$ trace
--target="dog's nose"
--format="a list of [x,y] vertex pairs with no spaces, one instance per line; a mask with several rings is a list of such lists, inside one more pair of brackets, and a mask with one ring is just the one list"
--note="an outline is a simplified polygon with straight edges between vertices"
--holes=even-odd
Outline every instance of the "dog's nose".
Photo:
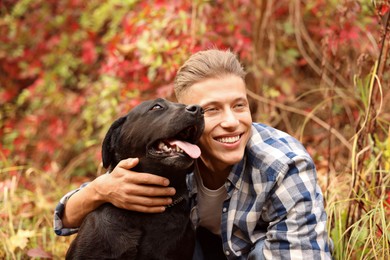
[[189,105],[187,106],[186,107],[186,111],[191,112],[189,113],[195,114],[199,113],[203,114],[204,112],[202,108],[203,107],[201,107],[197,105]]

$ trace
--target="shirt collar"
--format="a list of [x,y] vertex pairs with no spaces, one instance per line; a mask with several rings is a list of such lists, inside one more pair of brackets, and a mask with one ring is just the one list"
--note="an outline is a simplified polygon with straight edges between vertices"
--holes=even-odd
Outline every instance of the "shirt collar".
[[[244,156],[239,163],[235,164],[232,169],[228,177],[228,181],[236,188],[239,189],[241,185],[242,181],[242,176],[244,172],[246,164],[246,153],[244,153]],[[228,186],[228,188],[228,193],[230,190]]]

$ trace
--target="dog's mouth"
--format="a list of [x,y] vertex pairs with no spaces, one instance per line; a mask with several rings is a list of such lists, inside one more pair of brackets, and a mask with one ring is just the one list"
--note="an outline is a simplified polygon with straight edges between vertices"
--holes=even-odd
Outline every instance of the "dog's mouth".
[[180,156],[187,155],[192,158],[195,159],[199,158],[201,152],[199,147],[194,144],[198,138],[197,126],[192,126],[185,129],[180,132],[174,137],[165,139],[161,139],[153,143],[152,148],[150,151],[152,155],[169,157],[174,156]]

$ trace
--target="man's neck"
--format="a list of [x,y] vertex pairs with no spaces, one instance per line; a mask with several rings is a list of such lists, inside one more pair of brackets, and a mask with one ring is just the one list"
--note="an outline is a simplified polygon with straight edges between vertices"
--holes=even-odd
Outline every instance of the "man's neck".
[[203,185],[207,188],[213,190],[215,190],[219,188],[223,185],[224,185],[230,172],[231,168],[232,167],[226,167],[222,169],[213,168],[211,167],[207,167],[202,160],[198,160],[198,169],[203,182]]

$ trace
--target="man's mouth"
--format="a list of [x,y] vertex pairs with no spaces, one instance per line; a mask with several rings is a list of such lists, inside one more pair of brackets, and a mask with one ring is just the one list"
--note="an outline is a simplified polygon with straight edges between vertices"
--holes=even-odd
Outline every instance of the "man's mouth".
[[242,135],[238,135],[236,136],[228,137],[216,138],[215,140],[219,142],[228,144],[232,144],[240,140],[241,136]]

